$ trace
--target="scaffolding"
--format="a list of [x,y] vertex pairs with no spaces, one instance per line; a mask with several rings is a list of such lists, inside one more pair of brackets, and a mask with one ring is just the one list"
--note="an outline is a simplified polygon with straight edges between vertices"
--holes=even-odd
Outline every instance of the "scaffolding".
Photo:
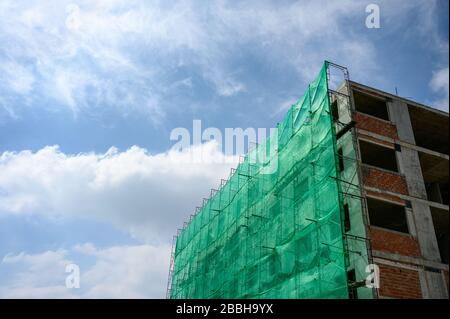
[[[219,190],[212,190],[211,195],[178,232],[173,244],[167,291],[167,298],[332,298],[373,297],[373,291],[363,285],[366,266],[371,263],[370,244],[366,238],[365,205],[361,188],[357,144],[354,139],[351,96],[348,89],[348,73],[346,69],[325,61],[318,77],[309,85],[305,94],[289,110],[283,121],[277,125],[276,133],[269,137],[266,142],[249,151],[237,168],[232,170],[228,180],[222,180]],[[342,71],[347,83],[336,90],[329,89],[331,68]]]

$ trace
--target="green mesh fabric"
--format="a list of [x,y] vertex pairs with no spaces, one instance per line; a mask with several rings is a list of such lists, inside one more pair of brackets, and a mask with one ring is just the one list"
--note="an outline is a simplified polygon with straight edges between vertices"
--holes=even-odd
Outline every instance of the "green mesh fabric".
[[250,151],[228,180],[203,206],[178,235],[174,253],[174,263],[170,293],[170,298],[348,298],[347,270],[348,256],[344,242],[342,214],[343,199],[339,180],[336,133],[330,110],[326,63],[318,76],[309,86],[303,97],[291,107],[285,118],[278,126],[278,133],[271,136],[266,143]]

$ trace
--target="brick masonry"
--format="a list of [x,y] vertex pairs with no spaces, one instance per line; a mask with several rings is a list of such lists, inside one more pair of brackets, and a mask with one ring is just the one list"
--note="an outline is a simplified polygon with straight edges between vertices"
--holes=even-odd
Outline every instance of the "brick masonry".
[[376,188],[392,192],[401,194],[408,195],[407,185],[404,176],[395,173],[391,173],[386,171],[364,165],[363,164],[362,169],[364,185],[370,187]]
[[418,299],[422,298],[419,275],[417,271],[408,269],[385,265],[378,265],[380,269],[380,286],[379,293],[381,297],[401,298],[402,299]]
[[391,253],[415,257],[420,257],[420,250],[418,242],[415,238],[408,234],[403,234],[391,231],[378,228],[372,226],[369,229],[372,249],[375,250]]
[[364,114],[359,112],[354,112],[354,120],[356,123],[356,127],[381,135],[392,138],[393,139],[398,140],[397,130],[395,125],[386,121],[370,116]]
[[[419,272],[409,267],[407,269],[398,267],[394,264],[390,265],[378,264],[380,268],[381,284],[379,291],[380,297],[399,298],[422,298],[421,287],[419,276]],[[405,205],[406,201],[394,195],[396,194],[409,195],[406,180],[404,176],[400,174],[379,169],[366,165],[362,165],[362,176],[363,184],[367,187],[381,190],[381,192],[365,190],[365,195],[395,202],[401,205]],[[371,248],[376,251],[389,253],[396,255],[416,257],[422,259],[418,242],[416,238],[408,234],[403,234],[368,225],[368,236],[371,240]],[[369,133],[372,133],[392,139],[394,142],[399,139],[396,124],[359,112],[354,112],[353,119],[356,123],[356,128],[362,130],[357,133],[361,139],[383,145],[393,149],[395,145],[391,142],[374,137]],[[384,99],[385,95],[363,89],[357,89],[363,92],[374,95],[379,95],[379,97]],[[449,284],[449,270],[443,270],[443,275],[445,279],[448,290]],[[382,191],[387,191],[395,194],[386,194]]]

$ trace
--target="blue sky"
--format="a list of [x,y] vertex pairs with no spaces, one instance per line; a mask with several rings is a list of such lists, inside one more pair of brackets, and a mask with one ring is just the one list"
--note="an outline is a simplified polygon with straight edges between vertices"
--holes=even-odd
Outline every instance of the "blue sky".
[[[448,0],[376,1],[246,1],[238,3],[227,1],[210,1],[206,4],[198,1],[64,1],[0,1],[0,7],[0,297],[164,297],[171,236],[213,187],[228,174],[231,163],[197,165],[184,161],[173,163],[172,158],[183,159],[186,155],[167,152],[174,143],[169,137],[173,128],[182,127],[190,130],[194,119],[201,119],[203,127],[269,128],[274,126],[318,72],[325,59],[348,67],[352,79],[393,93],[397,86],[400,95],[448,111]],[[64,285],[64,264],[75,262],[81,266],[81,289],[67,289]],[[366,29],[366,6],[372,2],[380,6],[381,25],[379,29]],[[211,157],[218,159],[229,158],[213,143],[204,143],[187,150],[193,154],[206,150]]]

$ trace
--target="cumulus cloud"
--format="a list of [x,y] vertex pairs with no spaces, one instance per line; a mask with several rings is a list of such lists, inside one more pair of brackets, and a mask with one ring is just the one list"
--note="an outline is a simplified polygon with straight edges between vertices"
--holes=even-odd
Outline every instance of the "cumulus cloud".
[[67,257],[67,250],[59,250],[55,251],[46,251],[39,254],[30,255],[23,252],[16,255],[5,255],[0,263],[0,296],[2,298],[71,298],[76,297],[64,286],[65,280],[65,269],[66,265],[72,263]]
[[[224,155],[215,141],[196,145],[180,151],[174,150],[153,155],[144,149],[136,146],[122,152],[113,147],[105,153],[64,154],[57,146],[46,147],[38,151],[5,152],[0,155],[0,214],[6,215],[33,216],[39,215],[51,219],[68,219],[98,220],[109,223],[145,243],[138,245],[120,245],[100,248],[91,243],[77,245],[73,247],[33,254],[15,252],[4,256],[0,264],[0,297],[9,298],[163,298],[165,293],[170,257],[170,240],[195,207],[201,203],[201,198],[208,196],[211,187],[217,187],[221,179],[229,176],[230,168],[237,163],[237,157]],[[67,289],[65,285],[65,266],[72,263],[79,264],[81,271],[81,289]],[[90,258],[91,262],[86,263],[85,258]]]
[[[99,248],[90,243],[86,243],[64,250],[48,251],[35,254],[28,254],[6,255],[0,263],[0,298],[164,298],[166,287],[169,262],[170,247],[166,245],[154,246],[150,245],[118,246]],[[66,272],[66,265],[75,263],[80,266],[80,288],[74,288],[70,289],[65,286],[66,277],[70,274]],[[91,265],[81,263],[76,259],[81,257],[94,257],[94,261]]]
[[172,150],[164,153],[152,154],[136,146],[122,152],[114,148],[103,154],[88,153],[72,155],[61,152],[57,146],[46,147],[38,151],[4,152],[0,157],[0,214],[43,215],[50,218],[63,218],[67,217],[105,221],[129,233],[136,238],[148,242],[168,242],[177,229],[201,202],[201,198],[209,195],[210,188],[219,186],[220,178],[228,177],[230,168],[237,159],[232,156],[224,156],[217,143],[212,141],[205,144],[196,145],[182,151]]
[[111,247],[104,249],[98,249],[91,245],[83,245],[76,247],[77,251],[96,257],[95,264],[82,273],[81,280],[87,287],[86,291],[83,296],[89,298],[160,298],[164,297],[167,281],[170,256],[170,245],[153,246],[149,245],[129,246],[121,246]]

